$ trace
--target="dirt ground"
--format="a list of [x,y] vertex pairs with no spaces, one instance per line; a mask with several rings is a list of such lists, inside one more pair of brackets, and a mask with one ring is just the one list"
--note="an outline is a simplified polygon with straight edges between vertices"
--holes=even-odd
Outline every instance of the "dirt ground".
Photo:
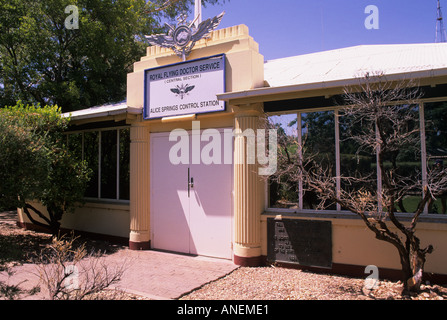
[[[313,273],[292,269],[270,266],[255,268],[241,267],[224,277],[207,284],[180,298],[182,300],[443,300],[447,299],[447,286],[424,284],[420,293],[412,296],[402,295],[402,286],[401,282],[380,281],[374,289],[368,290],[365,286],[365,279],[352,278],[326,274]],[[0,213],[0,272],[4,271],[6,267],[11,267],[25,263],[34,263],[38,252],[51,243],[51,235],[22,229],[16,226],[14,212]],[[120,246],[116,246],[103,241],[94,241],[86,239],[89,247],[94,248],[103,252],[109,250],[120,250]],[[103,296],[106,300],[108,295],[114,299],[133,300],[144,300],[143,297],[127,294],[112,294]]]

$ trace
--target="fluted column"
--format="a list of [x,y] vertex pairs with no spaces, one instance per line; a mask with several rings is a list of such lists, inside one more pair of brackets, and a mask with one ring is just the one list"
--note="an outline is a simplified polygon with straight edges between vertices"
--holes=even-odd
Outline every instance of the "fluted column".
[[133,250],[145,250],[150,249],[150,199],[149,195],[150,181],[150,157],[149,140],[150,136],[149,129],[140,122],[131,124],[130,133],[130,148],[130,227],[129,248]]
[[234,242],[233,246],[234,260],[235,264],[246,266],[255,266],[261,264],[261,247],[260,218],[261,212],[259,187],[260,187],[258,172],[258,163],[256,159],[250,158],[250,148],[254,147],[253,133],[255,134],[259,124],[260,108],[258,105],[249,105],[235,108],[236,112],[234,122],[235,135],[234,148]]

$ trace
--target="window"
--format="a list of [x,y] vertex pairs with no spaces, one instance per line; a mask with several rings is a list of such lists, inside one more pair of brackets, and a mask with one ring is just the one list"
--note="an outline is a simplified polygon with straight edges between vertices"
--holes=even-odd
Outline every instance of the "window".
[[[296,170],[296,175],[286,175],[281,178],[271,177],[269,182],[268,203],[269,207],[321,211],[321,209],[330,210],[345,210],[338,205],[328,204],[320,205],[316,194],[308,191],[298,173],[298,166],[292,164],[300,161],[303,151],[316,155],[316,160],[325,164],[334,180],[335,191],[364,189],[374,193],[383,189],[377,178],[379,176],[376,153],[372,150],[360,149],[358,141],[353,138],[365,129],[368,124],[355,121],[335,108],[331,110],[301,110],[297,113],[271,116],[270,120],[278,130],[278,167],[283,166],[280,170]],[[412,140],[400,147],[396,154],[384,159],[384,167],[394,167],[394,173],[401,177],[402,186],[406,187],[406,180],[411,178],[419,183],[407,190],[405,196],[394,204],[397,212],[406,213],[414,212],[423,195],[422,184],[428,182],[433,182],[440,170],[444,170],[444,180],[447,161],[447,101],[440,102],[420,103],[420,105],[405,105],[393,106],[398,112],[411,113],[414,117],[405,124],[405,130],[414,130]],[[434,190],[436,199],[426,206],[425,213],[436,214],[447,214],[447,194],[446,189],[447,181]],[[367,181],[355,180],[360,176],[369,176]]]
[[[424,105],[425,129],[425,147],[426,149],[425,158],[427,170],[426,171],[426,179],[434,179],[435,181],[439,178],[437,175],[440,170],[445,170],[445,166],[447,165],[447,102],[426,103]],[[434,190],[435,201],[429,204],[428,209],[428,213],[437,214],[441,213],[446,215],[446,203],[447,193],[444,188],[439,188],[442,190]]]
[[83,159],[87,162],[88,166],[92,171],[91,178],[88,185],[85,196],[93,198],[99,198],[98,185],[100,171],[99,173],[99,132],[85,132],[83,135]]
[[130,128],[120,128],[118,129],[106,129],[76,133],[70,133],[68,136],[68,142],[71,150],[73,151],[85,160],[92,173],[90,181],[85,194],[85,198],[124,200],[129,200],[130,176],[129,168],[130,162]]
[[[362,189],[373,193],[377,188],[377,165],[376,156],[369,150],[364,150],[359,147],[359,143],[355,139],[351,138],[361,133],[362,129],[369,124],[358,122],[346,115],[340,113],[339,119],[339,141],[340,155],[339,159],[340,167],[340,176],[344,178],[340,178],[340,189],[349,192]],[[362,181],[356,179],[360,177],[366,177]]]
[[[299,156],[299,150],[297,150],[299,139],[299,134],[297,130],[297,114],[292,114],[290,115],[273,116],[268,118],[277,130],[278,147],[277,151],[279,170],[286,170],[289,168],[293,171]],[[300,200],[301,180],[299,176],[291,174],[285,179],[282,177],[278,178],[275,176],[270,177],[269,184],[269,197],[270,207],[279,208],[291,208],[295,209],[300,208],[299,204]]]
[[100,198],[115,199],[117,198],[117,170],[118,166],[117,159],[117,146],[118,148],[117,135],[118,131],[114,130],[108,131],[102,131],[100,144],[101,148],[101,158],[100,156],[101,164],[100,168],[101,172],[100,194],[101,194]]
[[[412,115],[412,119],[416,119],[417,121],[411,120],[405,121],[406,131],[409,132],[413,131],[414,133],[409,135],[408,139],[400,148],[396,156],[392,155],[387,159],[385,159],[384,168],[394,168],[397,176],[401,184],[399,187],[402,189],[408,188],[405,196],[395,203],[395,208],[397,212],[404,212],[412,213],[416,211],[420,202],[422,199],[422,167],[421,156],[422,152],[421,147],[420,122],[420,106],[416,105],[403,105],[398,107],[400,107],[399,114],[404,113],[408,113]],[[408,181],[413,181],[418,182],[411,187],[406,186]]]
[[303,209],[320,210],[320,209],[331,210],[337,209],[334,203],[321,203],[316,194],[307,188],[300,177],[298,166],[302,158],[303,153],[316,154],[316,160],[326,164],[334,177],[336,173],[336,140],[335,121],[334,110],[329,111],[305,112],[300,113],[276,116],[270,117],[270,121],[278,130],[278,171],[289,173],[284,175],[273,176],[269,182],[269,206],[276,208]]
[[[334,111],[320,111],[318,112],[300,113],[301,122],[301,126],[299,129],[301,132],[301,137],[304,153],[315,155],[315,161],[320,163],[329,170],[329,176],[336,176],[335,143],[336,143],[335,132],[335,122]],[[314,191],[308,190],[307,191],[305,185],[302,192],[303,202],[302,209],[315,209],[319,208],[329,210],[335,210],[336,208],[335,204],[331,203],[321,203]]]
[[119,130],[119,173],[118,177],[119,195],[117,198],[124,200],[130,200],[130,129],[125,129],[123,130]]

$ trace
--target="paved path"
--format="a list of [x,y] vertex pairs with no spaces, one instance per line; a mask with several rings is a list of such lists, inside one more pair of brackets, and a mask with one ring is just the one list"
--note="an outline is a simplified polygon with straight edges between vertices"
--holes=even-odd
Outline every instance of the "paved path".
[[[231,261],[197,256],[191,256],[154,251],[135,251],[124,249],[103,257],[109,269],[113,270],[115,266],[125,265],[125,271],[119,282],[112,286],[129,293],[140,295],[148,299],[161,300],[176,299],[207,283],[220,278],[238,268]],[[14,273],[11,278],[4,272],[0,272],[0,280],[13,285],[20,284],[21,289],[30,289],[38,283],[37,266],[32,264],[25,264],[13,268]],[[28,300],[34,300],[45,299],[42,294],[21,298]]]
[[[121,280],[114,287],[125,291],[143,296],[150,299],[176,299],[189,292],[207,283],[220,278],[231,272],[238,267],[228,260],[196,256],[183,255],[150,250],[144,251],[135,251],[124,248],[111,254],[107,254],[103,258],[108,266],[120,266],[124,264],[126,268]],[[25,264],[13,268],[14,274],[11,278],[4,272],[0,272],[0,281],[6,281],[11,285],[21,283],[20,287],[24,289],[31,288],[38,283],[37,268],[32,264]],[[33,295],[23,299],[42,299],[41,295]],[[1,223],[5,223],[7,217],[3,214]]]
[[236,269],[237,267],[232,261],[198,256],[190,256],[154,251],[134,251],[126,249],[113,254],[107,257],[111,262],[119,263],[124,262],[129,266],[126,270],[120,282],[117,287],[131,293],[139,294],[154,299],[175,299],[207,283],[222,277]]

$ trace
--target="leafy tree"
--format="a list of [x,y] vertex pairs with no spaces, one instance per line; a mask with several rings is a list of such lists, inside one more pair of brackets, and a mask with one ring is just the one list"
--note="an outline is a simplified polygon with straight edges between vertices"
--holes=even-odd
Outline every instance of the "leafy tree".
[[[20,126],[13,123],[12,116],[8,111],[2,109],[0,120],[0,189],[0,210],[16,208],[24,203],[21,200],[25,198],[30,199],[36,198],[40,186],[40,182],[46,178],[48,149],[40,142],[32,132]],[[22,195],[21,199],[17,195]]]
[[[0,106],[15,104],[17,100],[44,105],[59,105],[66,112],[111,102],[122,101],[126,96],[126,74],[132,71],[133,64],[143,56],[148,45],[143,36],[165,31],[162,21],[172,19],[181,11],[190,9],[194,0],[158,0],[154,1],[134,0],[0,0]],[[75,5],[78,9],[78,28],[68,29],[65,24],[66,20],[72,23],[71,17],[72,11],[64,12],[67,5]],[[204,4],[215,4],[219,0],[206,0]]]
[[[56,106],[49,106],[41,107],[19,103],[15,106],[0,109],[0,182],[0,207],[17,207],[22,208],[30,220],[35,224],[49,229],[56,236],[60,227],[60,221],[64,213],[73,210],[82,199],[89,177],[89,172],[85,163],[71,154],[67,146],[64,131],[67,127],[69,120],[62,117],[60,109]],[[46,207],[48,215],[40,211],[31,204],[32,201],[38,201]]]

